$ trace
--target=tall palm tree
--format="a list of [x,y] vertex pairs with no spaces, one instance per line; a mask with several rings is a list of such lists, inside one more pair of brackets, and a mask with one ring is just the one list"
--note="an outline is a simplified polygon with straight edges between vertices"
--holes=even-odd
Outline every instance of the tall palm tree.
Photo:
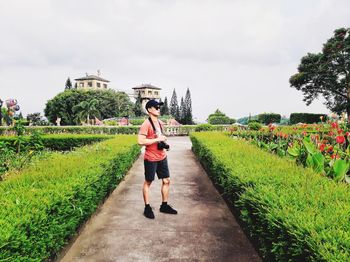
[[86,119],[87,124],[89,124],[90,117],[99,117],[100,115],[100,113],[97,107],[98,107],[99,101],[96,99],[92,99],[88,101],[83,101],[81,102],[77,105],[73,107],[73,111],[76,115],[75,119],[77,122],[81,122],[82,120]]

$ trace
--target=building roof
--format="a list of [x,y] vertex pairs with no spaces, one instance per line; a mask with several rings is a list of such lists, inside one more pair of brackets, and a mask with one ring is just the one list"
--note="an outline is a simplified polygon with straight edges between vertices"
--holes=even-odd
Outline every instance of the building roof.
[[142,85],[131,88],[134,89],[145,89],[147,88],[152,89],[161,90],[161,88],[154,86],[150,84],[142,84]]
[[75,81],[91,80],[96,80],[104,82],[109,82],[111,81],[102,78],[98,76],[92,75],[87,75],[87,76],[75,79]]

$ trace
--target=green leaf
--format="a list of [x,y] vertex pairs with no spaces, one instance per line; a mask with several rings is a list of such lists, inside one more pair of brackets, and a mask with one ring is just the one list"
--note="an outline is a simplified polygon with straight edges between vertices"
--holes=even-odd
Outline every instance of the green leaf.
[[313,155],[312,154],[313,167],[314,171],[318,173],[323,173],[324,171],[324,155],[323,157],[322,153],[319,152],[317,153]]
[[298,157],[300,153],[300,148],[298,146],[294,145],[293,147],[289,147],[287,151],[288,153],[289,154],[294,157]]
[[308,152],[308,153],[313,154],[314,154],[318,151],[317,150],[314,144],[311,142],[310,137],[306,137],[303,139],[303,143]]
[[339,181],[343,180],[346,174],[349,169],[349,165],[345,160],[341,159],[337,159],[334,164],[333,167],[334,172],[335,174],[335,178],[333,178],[337,181]]
[[313,159],[310,153],[309,155],[308,153],[306,161],[306,166],[312,168],[313,168],[314,164],[313,163]]

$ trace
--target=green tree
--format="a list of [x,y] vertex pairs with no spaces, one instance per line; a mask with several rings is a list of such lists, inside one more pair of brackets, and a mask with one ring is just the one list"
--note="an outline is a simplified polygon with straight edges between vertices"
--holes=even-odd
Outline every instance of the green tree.
[[303,100],[309,106],[312,102],[312,101],[320,96],[323,96],[325,100],[325,105],[333,112],[340,114],[343,112],[347,112],[348,120],[350,120],[350,28],[341,28],[334,31],[334,34],[323,46],[322,52],[317,54],[309,53],[302,58],[297,73],[290,77],[290,85],[298,90],[302,91],[304,96]]
[[177,96],[175,89],[174,88],[170,104],[170,112],[171,116],[172,116],[178,121],[179,121],[180,115],[179,111],[179,107],[178,103]]
[[161,108],[161,115],[169,115],[169,109],[167,97],[165,97],[164,102],[164,104]]
[[67,90],[58,94],[53,98],[47,102],[44,111],[46,116],[51,123],[55,124],[57,117],[61,117],[61,125],[75,125],[76,114],[73,110],[73,107],[83,101],[89,101],[96,98],[99,102],[99,110],[101,119],[123,116],[131,116],[134,114],[133,110],[134,106],[127,94],[124,92],[117,92],[111,89],[103,90],[74,90]]
[[183,97],[181,97],[180,107],[179,112],[180,113],[179,116],[179,121],[181,124],[185,124],[185,121],[186,109]]
[[227,116],[222,112],[218,109],[214,112],[214,113],[209,115],[208,120],[207,120],[209,124],[215,125],[219,125],[223,124],[227,125],[235,123],[235,120],[230,118]]
[[89,101],[83,101],[81,102],[77,105],[73,107],[73,111],[76,115],[75,119],[78,124],[83,120],[86,120],[86,123],[89,124],[91,119],[95,117],[100,117],[100,113],[98,109],[99,102],[97,99],[93,99]]
[[40,112],[35,112],[37,113],[27,114],[27,121],[31,122],[34,125],[38,125],[39,122],[40,124],[41,119]]
[[65,90],[69,90],[72,89],[72,84],[70,79],[68,76],[68,80],[67,78],[65,85]]
[[189,124],[189,125],[193,124],[192,107],[191,94],[189,88],[188,88],[186,92],[185,99],[184,104],[185,102],[185,109],[184,124]]
[[140,94],[138,94],[134,107],[134,113],[136,117],[139,117],[143,115],[142,106],[142,99]]

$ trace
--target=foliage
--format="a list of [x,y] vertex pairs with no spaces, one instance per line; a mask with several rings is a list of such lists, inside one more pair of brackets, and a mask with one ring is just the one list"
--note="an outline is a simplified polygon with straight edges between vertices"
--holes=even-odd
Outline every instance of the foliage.
[[230,118],[227,116],[222,112],[218,109],[214,112],[214,113],[209,115],[208,119],[208,123],[214,125],[220,125],[224,124],[228,125],[232,124],[236,122],[235,120]]
[[302,91],[304,96],[303,100],[308,106],[321,95],[325,100],[325,104],[330,110],[339,114],[345,111],[350,119],[350,28],[341,28],[334,31],[334,34],[323,46],[322,52],[317,54],[309,53],[302,58],[297,73],[290,77],[290,85],[298,90]]
[[271,123],[280,123],[281,119],[281,115],[280,114],[270,113],[262,113],[264,114],[259,114],[258,117],[259,122],[264,124],[267,125]]
[[212,125],[208,124],[199,124],[201,125],[197,125],[195,128],[195,132],[210,131],[214,130],[214,127]]
[[135,102],[134,107],[134,115],[137,117],[139,117],[143,115],[142,104],[142,100],[141,95],[139,92]]
[[169,115],[170,112],[169,111],[168,100],[166,96],[164,100],[164,104],[160,109],[161,111],[161,115]]
[[[276,154],[280,156],[289,156],[295,159],[297,164],[312,168],[315,172],[336,180],[337,181],[345,181],[350,183],[350,175],[349,171],[350,159],[350,148],[349,144],[350,138],[350,132],[346,132],[346,122],[341,123],[329,121],[322,125],[303,125],[291,128],[277,128],[270,124],[267,129],[263,128],[256,132],[231,132],[231,134],[251,141],[259,147]],[[339,172],[339,166],[343,168]]]
[[[26,150],[41,150],[45,148],[50,150],[65,151],[70,150],[74,148],[83,146],[89,144],[113,138],[113,136],[107,135],[101,135],[79,134],[62,134],[46,135],[42,135],[37,131],[33,131],[30,136],[24,136],[22,140],[22,146],[26,148]],[[16,137],[12,137],[0,136],[0,142],[5,142],[8,148],[16,149]]]
[[248,128],[251,130],[260,130],[262,128],[262,124],[256,121],[250,121],[248,124]]
[[83,101],[90,101],[93,99],[97,99],[99,102],[98,110],[102,119],[128,115],[129,116],[133,115],[133,104],[130,100],[127,94],[123,92],[117,92],[111,89],[105,90],[74,90],[67,90],[57,95],[53,98],[47,102],[45,109],[44,108],[45,115],[51,123],[55,123],[57,117],[61,117],[61,125],[74,125],[75,123],[76,115],[73,111],[73,107],[77,105]]
[[48,158],[24,169],[17,175],[10,176],[4,181],[0,183],[0,205],[7,208],[0,208],[0,261],[45,261],[56,254],[65,244],[67,239],[73,236],[79,226],[91,216],[101,202],[116,186],[121,180],[140,152],[140,148],[136,143],[136,136],[120,136],[94,145],[81,148],[68,154],[54,153]]
[[83,101],[73,107],[73,113],[76,115],[75,120],[77,124],[81,123],[85,119],[87,124],[90,124],[90,119],[94,119],[95,117],[99,118],[100,117],[100,113],[98,108],[99,106],[99,100],[95,99],[92,99],[88,101]]
[[[349,201],[350,193],[348,185],[340,183],[335,183],[316,174],[310,169],[304,169],[285,158],[281,158],[261,150],[243,140],[231,139],[224,134],[217,134],[212,133],[192,133],[191,138],[193,146],[193,150],[214,181],[223,192],[223,196],[234,205],[244,226],[258,245],[264,261],[347,261],[350,256],[350,226],[349,221],[350,205]],[[342,169],[341,165],[338,169]]]
[[177,95],[175,90],[174,88],[170,104],[170,115],[174,117],[178,122],[180,118],[179,104],[178,106],[178,104]]
[[72,88],[72,83],[69,77],[68,77],[65,84],[65,90],[73,89]]
[[321,114],[303,113],[291,113],[290,118],[290,124],[305,123],[309,124],[313,123],[317,123],[328,120],[327,119],[327,115],[325,114]]

